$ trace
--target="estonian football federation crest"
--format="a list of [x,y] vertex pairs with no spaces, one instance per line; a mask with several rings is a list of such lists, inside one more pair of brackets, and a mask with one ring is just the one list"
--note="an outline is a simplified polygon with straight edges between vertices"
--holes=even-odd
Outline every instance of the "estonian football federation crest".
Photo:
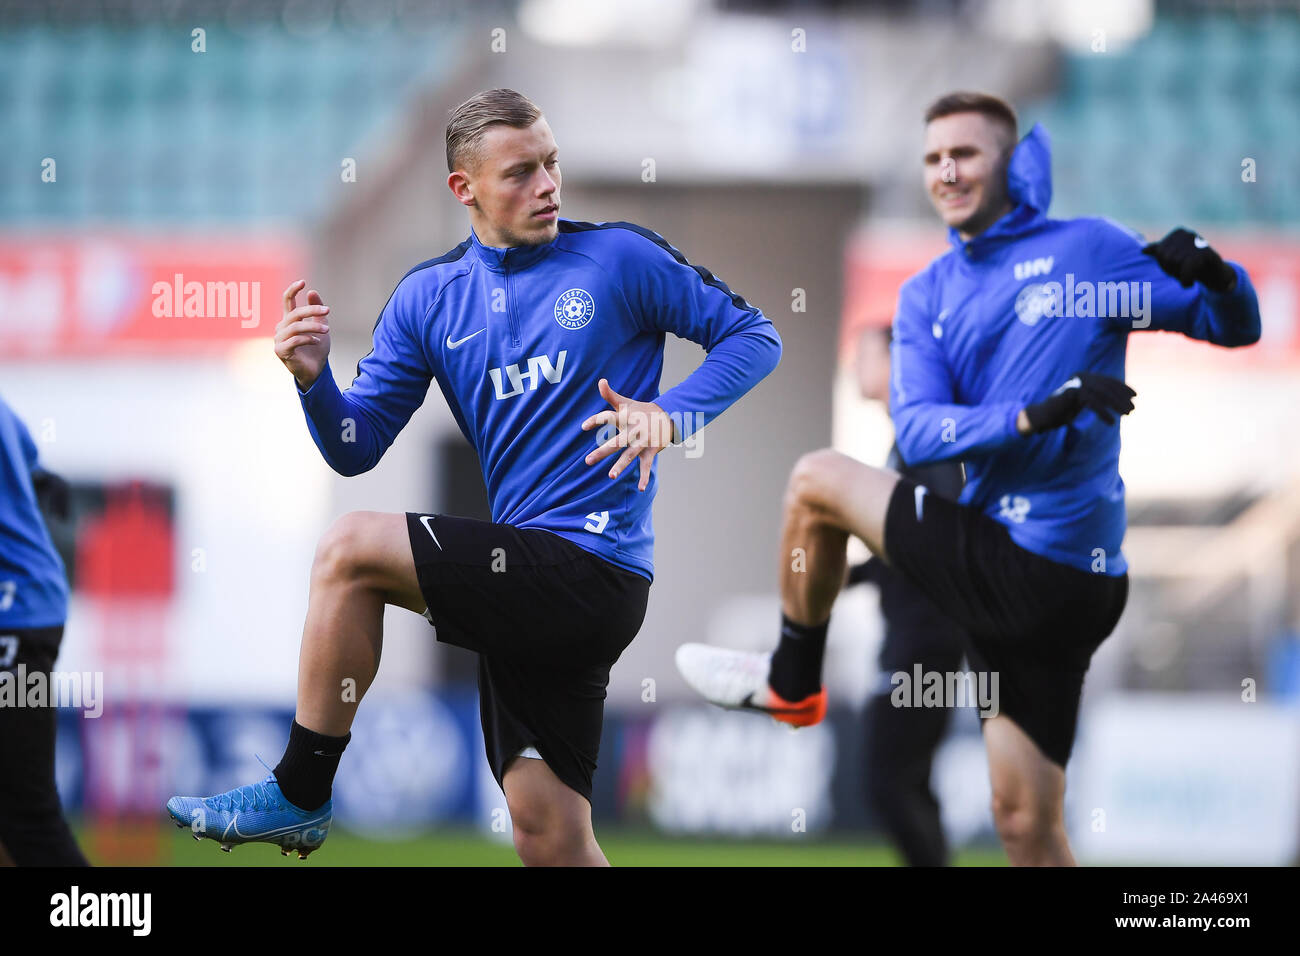
[[586,290],[575,288],[564,292],[557,300],[555,306],[555,318],[560,325],[569,330],[577,330],[588,324],[594,316],[595,306],[592,296]]
[[1051,310],[1053,295],[1043,284],[1031,284],[1022,288],[1017,296],[1014,307],[1020,321],[1024,324],[1031,327],[1036,326],[1042,317]]

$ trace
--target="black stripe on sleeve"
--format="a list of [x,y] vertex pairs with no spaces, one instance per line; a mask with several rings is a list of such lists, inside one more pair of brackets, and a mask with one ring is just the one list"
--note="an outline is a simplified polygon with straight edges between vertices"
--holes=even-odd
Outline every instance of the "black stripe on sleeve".
[[669,253],[678,262],[695,271],[706,285],[718,289],[728,296],[734,306],[740,310],[758,314],[760,310],[748,304],[744,298],[731,290],[725,282],[715,276],[706,268],[689,262],[684,255],[657,233],[636,224],[624,221],[600,223],[561,220],[559,228],[561,233],[573,233],[604,229],[619,228],[633,232],[655,243]]

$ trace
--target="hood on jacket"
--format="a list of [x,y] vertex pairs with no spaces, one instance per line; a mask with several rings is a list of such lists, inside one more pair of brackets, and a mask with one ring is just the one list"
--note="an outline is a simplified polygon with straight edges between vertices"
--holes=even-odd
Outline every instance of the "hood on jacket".
[[976,254],[991,241],[1017,234],[1034,225],[1046,215],[1052,197],[1050,137],[1041,124],[1036,123],[1014,148],[1007,170],[1007,184],[1009,196],[1014,204],[1013,209],[983,232],[967,241],[962,239],[955,228],[949,227],[949,242],[959,250],[965,248],[967,256]]

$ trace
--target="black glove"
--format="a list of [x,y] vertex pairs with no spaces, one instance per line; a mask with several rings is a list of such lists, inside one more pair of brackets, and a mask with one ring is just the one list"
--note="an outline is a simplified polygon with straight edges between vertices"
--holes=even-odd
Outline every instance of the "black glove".
[[1195,282],[1200,282],[1214,292],[1229,292],[1236,284],[1236,273],[1202,237],[1180,226],[1170,232],[1158,242],[1148,244],[1142,249],[1143,253],[1152,256],[1164,272],[1178,280],[1183,287],[1189,287]]
[[55,473],[39,469],[32,472],[32,480],[38,503],[41,509],[61,521],[69,520],[70,512],[71,489],[67,481]]
[[1040,433],[1069,423],[1086,408],[1092,409],[1100,419],[1108,425],[1116,423],[1115,413],[1127,414],[1133,410],[1132,398],[1137,394],[1121,380],[1096,373],[1076,372],[1070,379],[1043,401],[1027,406],[1024,410],[1030,424],[1031,433]]

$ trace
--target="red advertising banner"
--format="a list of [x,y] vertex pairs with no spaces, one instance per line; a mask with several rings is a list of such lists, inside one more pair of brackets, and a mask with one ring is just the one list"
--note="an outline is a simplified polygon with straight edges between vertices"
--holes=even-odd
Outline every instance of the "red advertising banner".
[[[891,324],[901,283],[949,248],[944,229],[906,226],[862,232],[849,243],[846,259],[846,293],[840,340],[840,357],[843,362],[851,361],[861,328]],[[1256,233],[1214,238],[1214,247],[1226,258],[1241,264],[1248,272],[1259,297],[1263,328],[1261,340],[1257,345],[1232,352],[1231,361],[1275,365],[1300,363],[1300,239]],[[1127,353],[1132,361],[1204,366],[1225,360],[1227,352],[1175,333],[1131,334]]]
[[307,256],[301,240],[285,236],[138,236],[127,234],[23,235],[0,235],[0,358],[104,356],[223,349],[246,339],[270,337],[280,317],[282,290],[301,273]]

